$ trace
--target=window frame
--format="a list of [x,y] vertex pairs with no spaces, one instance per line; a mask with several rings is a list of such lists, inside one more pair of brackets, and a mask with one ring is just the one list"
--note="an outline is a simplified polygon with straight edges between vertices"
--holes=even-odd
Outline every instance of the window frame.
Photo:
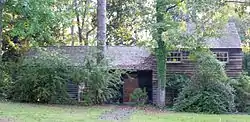
[[[223,51],[225,52],[217,51],[212,53],[215,55],[217,60],[223,63],[229,63],[229,52],[227,52]],[[228,56],[224,57],[218,57],[218,54],[224,54],[222,55],[226,54]],[[226,59],[226,61],[222,61],[219,59]]]
[[180,52],[182,52],[182,61],[185,60],[183,61],[188,60],[189,60],[190,52],[191,51],[184,51],[186,50]]
[[[182,51],[172,51],[167,53],[170,53],[170,55],[173,53],[181,54],[180,55],[180,57],[176,56],[169,56],[167,54],[166,59],[166,63],[171,64],[172,63],[173,64],[177,63],[175,64],[182,63],[183,59],[183,55]],[[171,58],[173,59],[176,58],[180,58],[180,61],[169,61],[167,60]]]

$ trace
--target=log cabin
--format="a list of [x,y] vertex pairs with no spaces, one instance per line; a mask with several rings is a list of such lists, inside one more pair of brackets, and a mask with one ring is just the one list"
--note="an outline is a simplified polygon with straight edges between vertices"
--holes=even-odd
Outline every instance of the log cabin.
[[[148,94],[148,98],[151,103],[156,104],[157,102],[157,81],[156,60],[154,55],[151,51],[147,49],[142,47],[132,46],[107,46],[105,51],[105,55],[110,61],[110,65],[120,69],[122,69],[130,71],[130,77],[123,77],[124,83],[121,89],[122,96],[121,101],[124,102],[131,102],[130,95],[134,89],[139,88],[145,88]],[[225,64],[225,70],[228,76],[234,78],[238,77],[242,71],[242,59],[243,55],[241,47],[241,41],[234,23],[228,23],[225,28],[221,37],[209,39],[205,42],[207,46],[215,55],[217,59]],[[167,62],[167,75],[176,74],[182,74],[191,75],[194,73],[195,67],[194,68],[195,63],[189,59],[189,51],[171,51],[167,57],[166,56]],[[46,47],[47,49],[52,51],[56,51],[66,56],[77,66],[81,66],[81,61],[83,61],[88,48],[89,49],[91,47],[81,46],[68,46],[54,47]],[[74,84],[69,82],[69,89],[68,91],[72,98],[77,98],[78,96],[79,87]],[[166,104],[171,104],[173,98],[171,95],[171,91],[167,90],[166,95]]]

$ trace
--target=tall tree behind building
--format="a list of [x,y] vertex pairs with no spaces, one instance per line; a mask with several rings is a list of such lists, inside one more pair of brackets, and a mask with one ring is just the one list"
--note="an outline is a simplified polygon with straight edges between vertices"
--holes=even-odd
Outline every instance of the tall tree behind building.
[[2,35],[3,28],[3,20],[2,22],[3,18],[3,6],[5,1],[4,0],[0,0],[0,57],[2,53],[2,48],[3,34]]
[[98,56],[97,61],[100,62],[104,57],[104,52],[106,40],[106,0],[97,0],[97,42],[98,52]]

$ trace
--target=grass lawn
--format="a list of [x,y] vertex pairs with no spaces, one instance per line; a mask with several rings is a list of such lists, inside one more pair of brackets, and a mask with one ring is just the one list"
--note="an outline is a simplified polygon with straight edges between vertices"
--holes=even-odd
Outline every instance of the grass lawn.
[[71,106],[47,105],[49,106],[42,105],[14,103],[1,103],[0,101],[0,122],[1,122],[1,119],[11,119],[16,121],[14,122],[97,122],[98,120],[99,115],[105,111],[110,109],[113,107],[103,107],[99,106],[91,107],[83,107]]
[[160,112],[154,113],[156,112],[152,112],[136,111],[138,112],[131,117],[131,122],[250,122],[250,115],[209,115],[201,114],[183,113],[164,112]]
[[[16,121],[14,122],[104,122],[97,118],[105,111],[109,111],[115,107],[111,106],[101,106],[87,107],[67,106],[47,105],[49,106],[41,105],[30,104],[12,103],[0,103],[0,122],[2,122],[1,119],[11,119]],[[154,110],[150,111],[137,110],[128,120],[121,122],[250,122],[250,116],[246,115],[209,115],[197,114],[183,113],[163,112],[159,112]]]

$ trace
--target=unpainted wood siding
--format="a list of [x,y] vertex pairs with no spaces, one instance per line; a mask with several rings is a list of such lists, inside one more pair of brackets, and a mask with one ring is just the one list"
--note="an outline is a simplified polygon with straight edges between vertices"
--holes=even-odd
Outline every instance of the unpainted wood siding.
[[[221,49],[211,49],[211,51],[216,52],[228,52],[229,60],[225,65],[225,69],[228,76],[231,77],[237,77],[241,74],[242,70],[242,62],[243,54],[241,50],[242,49],[230,49],[225,48]],[[192,75],[194,73],[195,69],[195,62],[190,60],[191,59],[183,59],[181,63],[167,63],[167,73],[170,74],[176,73],[179,74],[179,73],[182,74]]]
[[[225,68],[227,75],[232,78],[237,78],[242,72],[242,68],[243,54],[241,49],[239,48],[235,49],[229,48],[231,49],[226,48],[220,49],[211,49],[211,51],[216,52],[228,52],[229,57],[229,61],[230,62],[226,63]],[[167,73],[168,75],[173,74],[186,74],[190,76],[194,73],[195,69],[195,62],[191,61],[190,59],[186,59],[181,63],[173,63],[171,64],[167,63]],[[156,104],[158,99],[157,98],[157,94],[159,93],[157,90],[158,86],[157,81],[158,83],[157,76],[157,71],[156,62],[155,57],[152,63],[152,72],[153,70],[152,76],[153,84],[152,88],[153,90],[152,94],[153,98],[153,103]],[[168,99],[168,97],[165,98]]]

